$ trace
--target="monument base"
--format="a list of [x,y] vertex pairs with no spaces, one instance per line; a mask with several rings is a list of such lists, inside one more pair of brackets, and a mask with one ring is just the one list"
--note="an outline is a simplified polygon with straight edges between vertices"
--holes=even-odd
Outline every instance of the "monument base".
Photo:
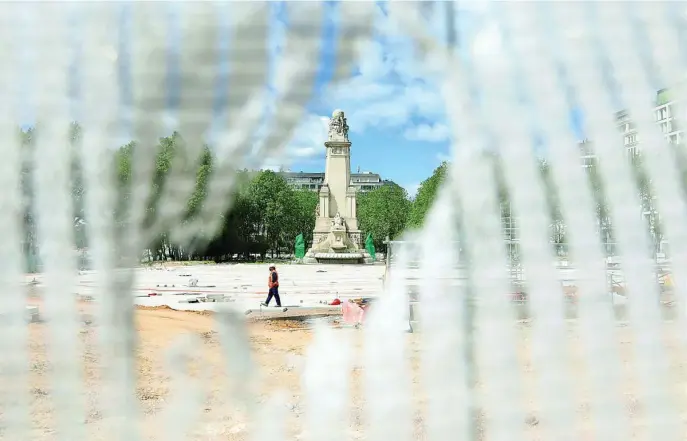
[[361,247],[361,232],[357,227],[357,218],[343,218],[338,211],[334,218],[321,216],[317,218],[315,228],[313,232],[313,245],[308,251],[303,262],[307,264],[359,264],[370,263],[371,259],[369,253]]
[[[327,240],[331,230],[331,218],[318,218],[316,222],[316,226],[313,232],[313,247]],[[346,225],[346,235],[356,247],[362,249],[363,247],[362,231],[357,228],[357,219],[345,219]]]
[[371,256],[366,251],[362,251],[338,253],[333,253],[329,252],[327,253],[313,252],[311,249],[306,255],[303,261],[306,264],[366,264],[373,263]]

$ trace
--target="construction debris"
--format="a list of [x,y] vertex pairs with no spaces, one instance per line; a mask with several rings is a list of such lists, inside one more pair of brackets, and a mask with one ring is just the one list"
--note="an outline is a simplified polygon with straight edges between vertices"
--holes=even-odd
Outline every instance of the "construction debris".
[[[39,311],[39,307],[34,305],[27,305],[26,308],[25,317],[26,321],[30,323],[34,323],[40,321]],[[8,318],[8,314],[0,314],[0,320]]]
[[199,300],[203,302],[234,302],[235,298],[228,296],[224,294],[207,294],[204,296],[199,297]]

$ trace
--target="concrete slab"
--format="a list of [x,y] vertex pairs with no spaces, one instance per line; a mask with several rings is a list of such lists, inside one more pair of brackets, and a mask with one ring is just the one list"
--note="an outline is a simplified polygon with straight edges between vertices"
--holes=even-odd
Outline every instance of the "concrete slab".
[[[267,297],[268,264],[229,264],[225,265],[196,265],[156,269],[148,267],[135,269],[135,282],[132,295],[136,304],[144,306],[167,306],[175,309],[194,310],[214,310],[217,303],[228,303],[239,310],[259,309],[259,304]],[[385,269],[382,265],[277,265],[280,277],[280,294],[283,304],[297,305],[301,307],[320,306],[322,301],[330,301],[337,297],[341,299],[380,296],[383,289],[382,277]],[[96,272],[84,271],[77,276],[77,295],[96,297]],[[31,275],[26,282],[36,279],[40,283],[41,275]],[[197,280],[197,286],[188,287],[190,278]],[[195,301],[199,298],[209,301]]]
[[285,311],[280,308],[272,307],[256,309],[250,309],[245,312],[248,319],[253,320],[294,320],[309,319],[318,317],[335,316],[341,314],[341,307],[337,306],[323,307],[290,307]]

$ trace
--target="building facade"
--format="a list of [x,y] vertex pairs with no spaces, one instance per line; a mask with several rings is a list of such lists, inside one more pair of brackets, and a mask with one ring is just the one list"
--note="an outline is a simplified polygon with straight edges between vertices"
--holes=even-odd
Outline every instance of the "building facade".
[[[324,182],[325,176],[324,172],[318,173],[296,172],[280,172],[279,174],[284,177],[291,186],[296,189],[315,191],[319,191]],[[368,172],[362,173],[350,173],[351,186],[355,187],[357,191],[362,193],[371,191],[384,185],[392,181],[383,180],[379,174]]]
[[[680,144],[684,142],[684,129],[679,125],[678,116],[679,109],[676,101],[672,100],[669,89],[662,89],[657,92],[657,105],[654,110],[654,115],[655,121],[660,127],[662,132],[670,144]],[[636,124],[631,120],[630,116],[626,110],[621,110],[615,114],[616,121],[618,128],[624,137],[624,144],[629,154],[633,155],[637,153],[641,140],[637,132]]]
[[[675,145],[682,144],[685,140],[685,134],[683,128],[679,123],[678,118],[678,106],[676,101],[670,100],[669,89],[662,89],[657,94],[657,105],[654,110],[654,116],[656,124],[660,126],[662,132],[669,143]],[[633,156],[637,154],[641,145],[641,136],[638,132],[637,127],[626,110],[622,110],[615,113],[616,126],[623,137],[624,143],[628,156]],[[593,151],[593,142],[589,140],[584,140],[579,143],[581,162],[582,166],[586,168],[590,167],[595,159],[595,155]]]
[[[657,92],[657,99],[654,111],[654,119],[668,143],[675,145],[679,145],[685,142],[685,135],[683,127],[680,123],[681,116],[679,112],[683,111],[676,101],[671,98],[669,89],[662,89]],[[642,147],[642,140],[635,124],[626,110],[622,110],[615,113],[615,119],[617,127],[623,137],[624,143],[628,158],[635,156]],[[643,200],[638,212],[644,217],[648,224],[656,247],[655,252],[661,254],[667,253],[667,242],[661,237],[655,236],[660,229],[656,229],[660,217],[655,208],[652,200]],[[581,165],[585,168],[591,167],[596,159],[592,142],[584,139],[579,145]],[[606,243],[608,254],[616,252],[610,238],[610,220],[600,221],[599,226],[601,230],[603,239]]]

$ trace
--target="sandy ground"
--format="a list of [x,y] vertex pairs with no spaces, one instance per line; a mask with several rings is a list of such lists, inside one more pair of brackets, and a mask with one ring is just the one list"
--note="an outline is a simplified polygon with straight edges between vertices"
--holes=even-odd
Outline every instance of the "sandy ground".
[[[172,341],[185,334],[196,335],[202,342],[201,362],[191,366],[191,376],[200,376],[199,365],[212,379],[203,381],[207,398],[194,432],[188,439],[201,440],[249,440],[243,413],[227,402],[226,380],[218,341],[211,314],[176,311],[163,308],[151,309],[139,308],[135,316],[139,338],[137,395],[144,415],[141,426],[146,439],[165,439],[162,420],[163,410],[172,399],[170,377],[165,367],[165,354]],[[249,321],[248,326],[252,351],[261,376],[258,401],[264,402],[275,391],[284,391],[286,399],[289,439],[300,439],[304,413],[298,364],[312,338],[312,331],[306,321]],[[38,323],[30,325],[31,351],[31,377],[32,417],[35,429],[31,439],[53,439],[55,426],[49,374],[50,368],[46,354],[45,337],[46,325]],[[90,439],[109,439],[103,432],[101,416],[97,408],[99,376],[94,330],[85,325],[80,335],[87,346],[84,358],[87,410],[86,423]],[[626,369],[618,374],[622,382],[626,410],[633,420],[633,439],[641,439],[643,420],[641,404],[637,402],[637,385],[632,368],[632,332],[626,327],[618,327],[618,344]],[[684,411],[687,380],[684,350],[675,337],[677,333],[676,325],[668,323],[665,330],[665,342],[671,361],[669,380],[674,386],[674,397]],[[415,440],[425,439],[422,410],[425,402],[420,389],[419,364],[421,333],[406,334],[415,395],[413,423]],[[361,386],[361,369],[353,369],[353,394],[347,439],[365,439],[363,424],[364,399]],[[518,347],[525,390],[533,390],[534,373],[530,351],[529,325],[520,323],[518,333],[519,343]],[[577,391],[576,415],[579,425],[575,439],[592,439],[589,434],[589,409],[583,380],[571,379]],[[528,410],[523,426],[527,439],[546,439],[537,418],[536,406],[529,395],[525,406]],[[574,356],[571,365],[571,372],[582,375],[585,369],[576,331],[570,329],[570,349]],[[360,350],[363,344],[361,331],[341,326],[334,318],[327,321],[337,332],[353,334],[356,350]]]
[[[202,342],[200,363],[191,364],[190,373],[192,377],[200,376],[199,364],[210,378],[205,378],[203,385],[208,396],[194,435],[188,439],[209,440],[247,440],[244,414],[226,401],[228,384],[212,314],[205,312],[176,311],[166,308],[153,308],[139,307],[135,313],[139,342],[137,395],[144,417],[141,431],[147,435],[146,439],[164,439],[162,418],[164,408],[169,404],[172,387],[165,360],[167,351],[174,340],[185,335],[196,335]],[[257,320],[248,318],[247,322],[255,364],[259,367],[260,385],[258,401],[264,402],[276,391],[283,391],[292,417],[297,420],[301,413],[299,364],[312,335],[309,324],[298,320]],[[47,325],[33,322],[30,326],[31,373],[30,382],[34,428],[33,439],[51,439],[55,429],[54,412],[51,396],[50,375],[51,368],[46,351],[46,337]],[[89,439],[110,439],[103,435],[97,401],[100,373],[98,362],[95,329],[85,325],[80,333],[85,346],[84,362],[87,409],[86,423],[90,433]],[[289,432],[295,436],[301,431],[297,423],[290,425]],[[336,328],[341,327],[335,317],[326,319],[328,324]],[[354,329],[341,329],[341,331],[359,333]]]

